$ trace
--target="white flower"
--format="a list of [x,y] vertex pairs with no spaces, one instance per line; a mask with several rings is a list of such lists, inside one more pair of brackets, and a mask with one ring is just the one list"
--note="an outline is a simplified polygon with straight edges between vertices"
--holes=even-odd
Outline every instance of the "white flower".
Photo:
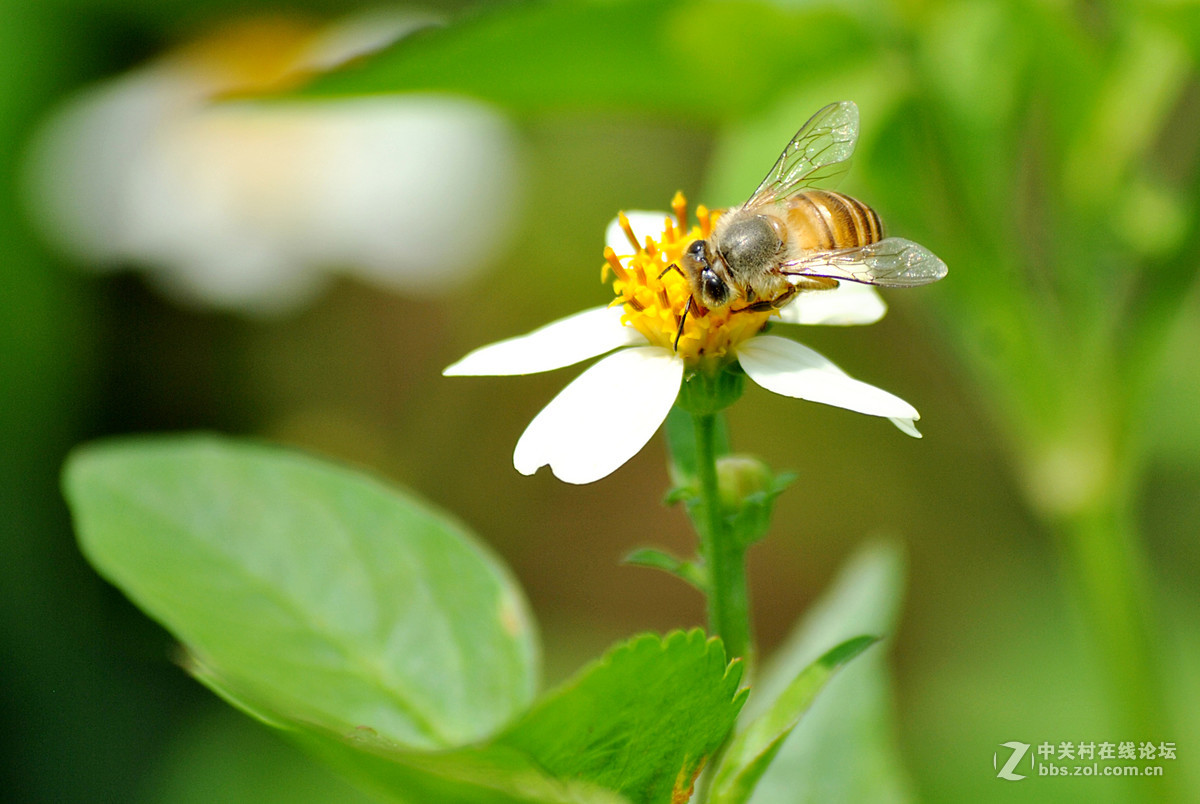
[[[718,322],[712,313],[695,323],[699,330],[681,337],[678,352],[674,347],[677,329],[666,312],[687,294],[686,284],[666,273],[659,283],[672,283],[669,293],[654,285],[654,278],[673,259],[672,252],[695,239],[697,231],[684,232],[682,204],[677,203],[678,228],[662,213],[635,213],[608,228],[606,256],[612,266],[615,252],[631,250],[630,241],[644,242],[646,233],[662,232],[649,249],[619,260],[626,278],[613,283],[624,306],[595,308],[558,320],[531,333],[478,348],[443,371],[448,376],[513,375],[548,371],[607,354],[575,379],[535,417],[518,441],[514,454],[515,469],[528,476],[545,464],[563,481],[580,484],[602,479],[626,462],[649,441],[671,408],[688,373],[705,360],[737,360],[745,374],[758,385],[779,394],[891,419],[905,433],[920,438],[913,422],[920,416],[910,404],[890,393],[853,378],[812,349],[777,335],[761,334],[762,324],[774,313],[753,314],[742,312]],[[796,324],[868,324],[877,321],[887,309],[878,294],[869,286],[845,283],[836,290],[801,294],[777,315],[782,322]],[[649,300],[670,295],[673,303],[655,310]],[[720,329],[722,354],[716,355],[711,337]],[[688,339],[710,339],[698,350],[688,345]],[[745,328],[730,340],[728,329]],[[631,308],[628,299],[643,299]]]
[[430,95],[212,103],[227,93],[251,93],[299,83],[305,76],[369,52],[429,23],[426,17],[374,15],[315,30],[280,20],[239,22],[70,99],[43,126],[33,144],[29,181],[35,217],[55,243],[82,263],[102,268],[136,267],[176,299],[197,305],[259,313],[285,312],[307,302],[339,272],[410,293],[452,293],[503,254],[517,214],[517,138],[510,124],[486,106],[463,98]]

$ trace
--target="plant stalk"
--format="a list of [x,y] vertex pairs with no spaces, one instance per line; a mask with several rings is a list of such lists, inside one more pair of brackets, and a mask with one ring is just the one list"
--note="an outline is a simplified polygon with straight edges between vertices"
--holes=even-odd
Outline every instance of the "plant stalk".
[[710,633],[721,638],[729,658],[741,657],[749,663],[752,658],[746,566],[746,545],[742,543],[726,521],[721,501],[717,472],[716,435],[718,413],[693,414],[698,486],[700,497],[699,516],[696,521],[701,538],[701,552],[706,563],[708,580],[707,611]]

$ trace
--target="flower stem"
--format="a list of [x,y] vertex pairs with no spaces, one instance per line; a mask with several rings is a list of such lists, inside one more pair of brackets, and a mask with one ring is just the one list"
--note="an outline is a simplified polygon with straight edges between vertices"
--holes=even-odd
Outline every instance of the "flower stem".
[[1057,522],[1075,573],[1076,592],[1088,621],[1109,689],[1107,693],[1120,727],[1131,733],[1166,733],[1170,726],[1162,691],[1161,660],[1156,649],[1160,639],[1155,624],[1155,605],[1148,578],[1147,563],[1127,501],[1130,496],[1117,489],[1096,501],[1093,505]]
[[747,547],[728,524],[723,512],[718,482],[716,440],[718,413],[693,414],[696,468],[700,501],[697,523],[701,538],[701,552],[706,564],[708,581],[707,612],[710,633],[722,639],[728,656],[751,660],[751,643],[745,554]]

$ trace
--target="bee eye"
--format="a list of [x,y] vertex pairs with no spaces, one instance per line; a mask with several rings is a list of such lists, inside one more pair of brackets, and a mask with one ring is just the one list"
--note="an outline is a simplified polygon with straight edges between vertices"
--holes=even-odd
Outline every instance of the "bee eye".
[[702,272],[700,277],[704,292],[707,297],[707,301],[718,306],[723,305],[727,299],[729,294],[729,287],[711,268],[705,268]]
[[702,240],[694,240],[688,247],[686,251],[688,256],[702,267],[706,269],[708,266],[708,262],[706,256],[705,242]]

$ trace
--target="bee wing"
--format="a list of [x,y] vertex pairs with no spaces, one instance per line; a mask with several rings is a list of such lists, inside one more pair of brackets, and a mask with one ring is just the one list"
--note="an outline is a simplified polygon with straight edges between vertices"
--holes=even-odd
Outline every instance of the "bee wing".
[[891,237],[863,246],[822,252],[780,264],[780,271],[796,284],[805,276],[825,277],[887,287],[910,287],[928,284],[941,279],[948,273],[945,263],[921,245],[903,238]]
[[855,147],[859,130],[859,116],[856,104],[850,100],[826,106],[813,115],[793,137],[746,205],[751,206],[768,203],[781,203],[800,189],[821,182],[827,182],[844,174],[849,168],[849,162]]

